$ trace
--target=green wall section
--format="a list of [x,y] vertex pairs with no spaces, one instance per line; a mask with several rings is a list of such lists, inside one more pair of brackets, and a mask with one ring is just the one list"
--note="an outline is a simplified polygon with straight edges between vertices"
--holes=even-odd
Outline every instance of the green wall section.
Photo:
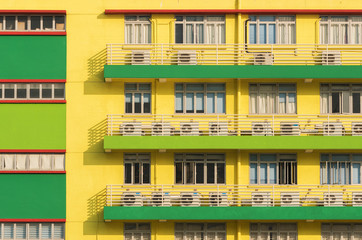
[[341,66],[279,66],[264,66],[242,65],[193,65],[189,66],[167,65],[104,65],[104,77],[107,78],[289,78],[287,79],[296,78],[340,78],[344,79],[349,78],[353,79],[362,78],[362,66],[349,66],[345,65]]
[[360,220],[362,215],[362,207],[104,207],[104,219],[107,220]]
[[0,104],[1,121],[0,128],[1,135],[0,142],[0,149],[65,149],[66,133],[66,104]]
[[1,55],[0,62],[1,69],[0,74],[0,79],[66,79],[66,36],[0,36],[0,51]]
[[246,149],[264,150],[272,149],[284,150],[312,149],[357,150],[362,148],[362,136],[104,136],[104,149],[188,149]]
[[0,219],[65,219],[66,212],[66,208],[65,204],[66,200],[65,179],[65,174],[0,174],[1,195],[0,196]]

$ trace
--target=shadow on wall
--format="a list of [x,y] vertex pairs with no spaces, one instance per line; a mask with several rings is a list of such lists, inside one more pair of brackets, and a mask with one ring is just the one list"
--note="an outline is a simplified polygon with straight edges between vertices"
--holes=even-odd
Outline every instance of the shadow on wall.
[[98,234],[99,226],[100,222],[103,222],[103,209],[106,204],[106,190],[105,188],[87,200],[87,220],[83,222],[83,234],[86,235],[96,235]]
[[103,140],[105,135],[106,137],[107,133],[107,119],[105,119],[93,126],[88,130],[88,150],[85,152],[102,152],[104,151],[103,146]]

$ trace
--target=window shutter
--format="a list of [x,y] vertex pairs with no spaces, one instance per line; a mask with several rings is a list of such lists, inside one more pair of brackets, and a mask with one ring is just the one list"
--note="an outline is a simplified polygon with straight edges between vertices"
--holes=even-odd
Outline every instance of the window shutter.
[[5,223],[4,226],[4,234],[3,238],[6,239],[13,239],[14,237],[14,224],[10,223]]
[[29,224],[29,239],[39,239],[39,224],[33,223],[35,224]]
[[49,223],[42,223],[41,228],[41,238],[44,239],[51,239],[51,224]]
[[24,223],[17,223],[16,226],[16,239],[26,239],[26,224]]
[[54,232],[53,239],[64,239],[64,224],[62,223],[55,223],[54,226]]

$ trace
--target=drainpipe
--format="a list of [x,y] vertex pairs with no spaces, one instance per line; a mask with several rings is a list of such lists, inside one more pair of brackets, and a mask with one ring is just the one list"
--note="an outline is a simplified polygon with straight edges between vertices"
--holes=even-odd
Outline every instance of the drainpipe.
[[248,28],[247,25],[248,27],[248,22],[252,19],[248,18],[244,23],[244,35],[245,49],[246,53],[250,53],[248,51],[248,41],[247,36],[248,36],[247,32]]

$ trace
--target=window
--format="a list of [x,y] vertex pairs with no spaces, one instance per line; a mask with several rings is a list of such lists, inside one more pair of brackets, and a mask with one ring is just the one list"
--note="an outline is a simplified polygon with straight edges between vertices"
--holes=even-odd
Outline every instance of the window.
[[0,171],[65,171],[65,154],[51,154],[53,153],[45,154],[36,154],[30,153],[32,154],[25,153],[21,154],[3,153],[0,156]]
[[176,184],[225,184],[225,154],[199,154],[187,153],[183,154],[179,153],[175,154],[175,158]]
[[65,31],[65,16],[57,16],[45,15],[41,16],[25,15],[24,16],[20,15],[4,15],[0,17],[0,31]]
[[273,114],[275,113],[280,114],[297,114],[296,95],[296,84],[249,84],[250,104],[250,114]]
[[134,153],[136,154],[125,153],[124,155],[125,177],[125,184],[149,184],[150,182],[150,154],[148,153]]
[[175,223],[175,240],[199,240],[203,239],[208,240],[226,240],[226,224],[224,223]]
[[151,240],[151,227],[149,223],[125,223],[124,226],[124,239],[127,240]]
[[251,223],[250,226],[250,240],[296,240],[297,238],[297,224],[293,223]]
[[190,84],[175,84],[175,112],[178,113],[225,113],[225,107],[226,103],[225,96],[226,95],[225,88],[225,84],[209,84],[194,83]]
[[361,112],[361,105],[362,99],[361,101],[362,91],[362,84],[321,84],[321,113],[349,114],[353,113],[360,114]]
[[321,16],[320,25],[320,43],[325,44],[362,44],[361,26],[362,28],[362,16]]
[[358,154],[321,154],[320,169],[321,184],[336,184],[340,185],[351,184],[361,184],[361,175],[362,159],[362,155]]
[[146,84],[136,83],[127,83],[129,84],[125,84],[125,112],[128,113],[151,113],[151,84],[145,83]]
[[252,44],[296,44],[296,27],[295,16],[250,16],[249,27],[249,43]]
[[0,83],[0,100],[65,100],[65,83],[4,83]]
[[28,239],[41,240],[39,239],[46,240],[64,240],[64,232],[65,230],[64,223],[0,223],[0,240],[15,239],[19,240],[21,239],[28,240]]
[[151,27],[150,16],[125,16],[125,43],[128,44],[146,44],[151,43]]
[[175,35],[175,43],[194,44],[221,44],[225,43],[225,16],[176,16]]
[[340,223],[322,223],[321,229],[322,235],[322,240],[350,240],[352,239],[357,240],[361,240],[362,238],[362,225],[360,224]]
[[297,184],[297,169],[296,154],[250,154],[250,184]]

